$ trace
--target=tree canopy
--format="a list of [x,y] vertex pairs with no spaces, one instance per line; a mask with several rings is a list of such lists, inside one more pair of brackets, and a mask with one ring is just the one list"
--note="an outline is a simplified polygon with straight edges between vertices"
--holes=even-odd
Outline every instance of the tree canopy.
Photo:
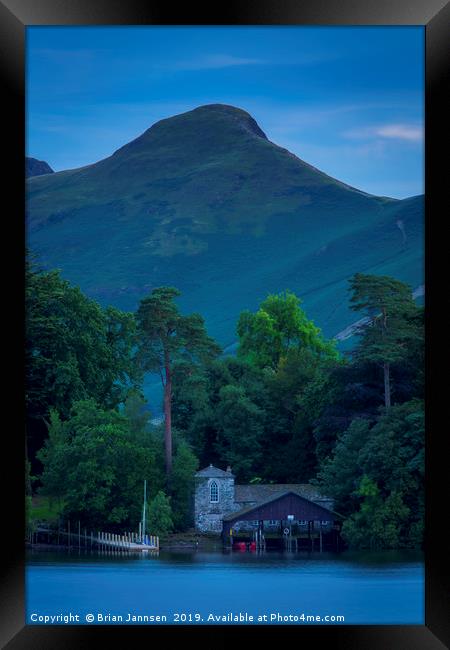
[[261,303],[260,307],[256,313],[245,311],[241,313],[237,327],[239,339],[238,355],[261,367],[267,367],[275,370],[280,362],[285,359],[289,351],[304,348],[308,348],[317,354],[337,358],[338,354],[332,341],[328,341],[324,339],[319,328],[308,318],[300,306],[301,300],[293,293],[287,290],[283,293],[270,295]]
[[178,359],[184,359],[193,364],[199,359],[211,358],[220,354],[220,347],[207,334],[202,317],[198,314],[193,314],[186,316],[181,315],[174,300],[180,293],[177,289],[170,287],[160,287],[153,290],[149,296],[141,300],[137,313],[138,341],[139,350],[137,357],[142,371],[158,372],[164,389],[165,456],[166,472],[170,476],[172,465],[172,378],[173,363]]
[[350,300],[351,308],[356,311],[361,311],[365,313],[365,320],[360,327],[361,340],[355,352],[355,356],[361,360],[380,365],[384,372],[384,398],[386,409],[391,407],[391,365],[403,361],[409,354],[411,347],[422,341],[423,335],[419,318],[420,309],[413,300],[411,288],[406,284],[388,276],[365,275],[360,273],[354,275],[350,282],[350,290],[352,294]]
[[46,435],[44,421],[48,419],[50,409],[55,408],[63,419],[68,417],[74,401],[93,399],[104,408],[115,408],[124,398],[129,387],[137,382],[132,352],[135,339],[134,315],[111,307],[104,309],[93,300],[86,297],[80,290],[61,278],[58,271],[42,271],[32,262],[27,262],[25,303],[26,311],[26,338],[25,342],[27,426],[32,455],[41,446]]

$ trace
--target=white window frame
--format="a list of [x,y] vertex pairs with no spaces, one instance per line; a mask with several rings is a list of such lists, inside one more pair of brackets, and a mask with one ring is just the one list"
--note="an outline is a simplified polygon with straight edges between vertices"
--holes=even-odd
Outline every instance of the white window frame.
[[[213,480],[210,484],[209,486],[210,498],[210,503],[218,503],[219,501],[219,486],[217,482]],[[213,499],[213,488],[215,488],[215,496],[218,498]]]

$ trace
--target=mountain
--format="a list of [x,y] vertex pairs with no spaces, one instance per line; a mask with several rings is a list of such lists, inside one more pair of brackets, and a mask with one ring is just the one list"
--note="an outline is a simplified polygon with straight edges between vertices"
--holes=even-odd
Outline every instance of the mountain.
[[25,174],[26,178],[32,177],[45,174],[54,173],[50,166],[45,161],[41,161],[30,157],[25,157]]
[[330,177],[271,141],[247,112],[229,105],[212,104],[161,121],[102,161],[80,168],[30,178],[27,182],[27,239],[29,248],[39,253],[43,266],[62,269],[62,275],[100,302],[133,311],[142,296],[158,285],[173,285],[183,291],[179,303],[183,311],[203,313],[210,334],[229,350],[235,345],[235,323],[242,309],[255,309],[266,294],[290,288],[302,298],[305,311],[328,336],[336,335],[357,319],[348,307],[348,278],[355,272],[393,275],[415,287],[423,284],[424,214],[423,196],[400,200],[370,195]]

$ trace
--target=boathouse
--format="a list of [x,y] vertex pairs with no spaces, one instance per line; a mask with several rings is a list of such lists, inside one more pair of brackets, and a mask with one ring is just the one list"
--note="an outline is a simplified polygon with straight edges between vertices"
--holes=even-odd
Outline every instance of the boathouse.
[[195,473],[195,527],[199,532],[221,534],[225,540],[230,536],[245,532],[263,531],[282,532],[294,526],[299,533],[304,532],[310,534],[313,529],[329,533],[342,518],[333,511],[334,500],[321,494],[316,487],[308,484],[265,484],[235,485],[235,478],[230,467],[225,471],[211,465]]

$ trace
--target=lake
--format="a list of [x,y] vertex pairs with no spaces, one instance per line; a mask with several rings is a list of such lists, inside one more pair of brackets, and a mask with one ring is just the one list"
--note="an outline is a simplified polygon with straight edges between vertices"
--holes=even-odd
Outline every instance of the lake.
[[102,554],[96,551],[53,551],[33,550],[27,552],[26,583],[26,620],[28,624],[129,624],[133,625],[282,624],[298,625],[321,624],[333,625],[340,624],[424,624],[424,571],[423,554],[413,551],[314,553],[303,552],[293,553],[267,552],[260,554],[247,552],[161,551],[158,556],[136,554],[117,556]]

